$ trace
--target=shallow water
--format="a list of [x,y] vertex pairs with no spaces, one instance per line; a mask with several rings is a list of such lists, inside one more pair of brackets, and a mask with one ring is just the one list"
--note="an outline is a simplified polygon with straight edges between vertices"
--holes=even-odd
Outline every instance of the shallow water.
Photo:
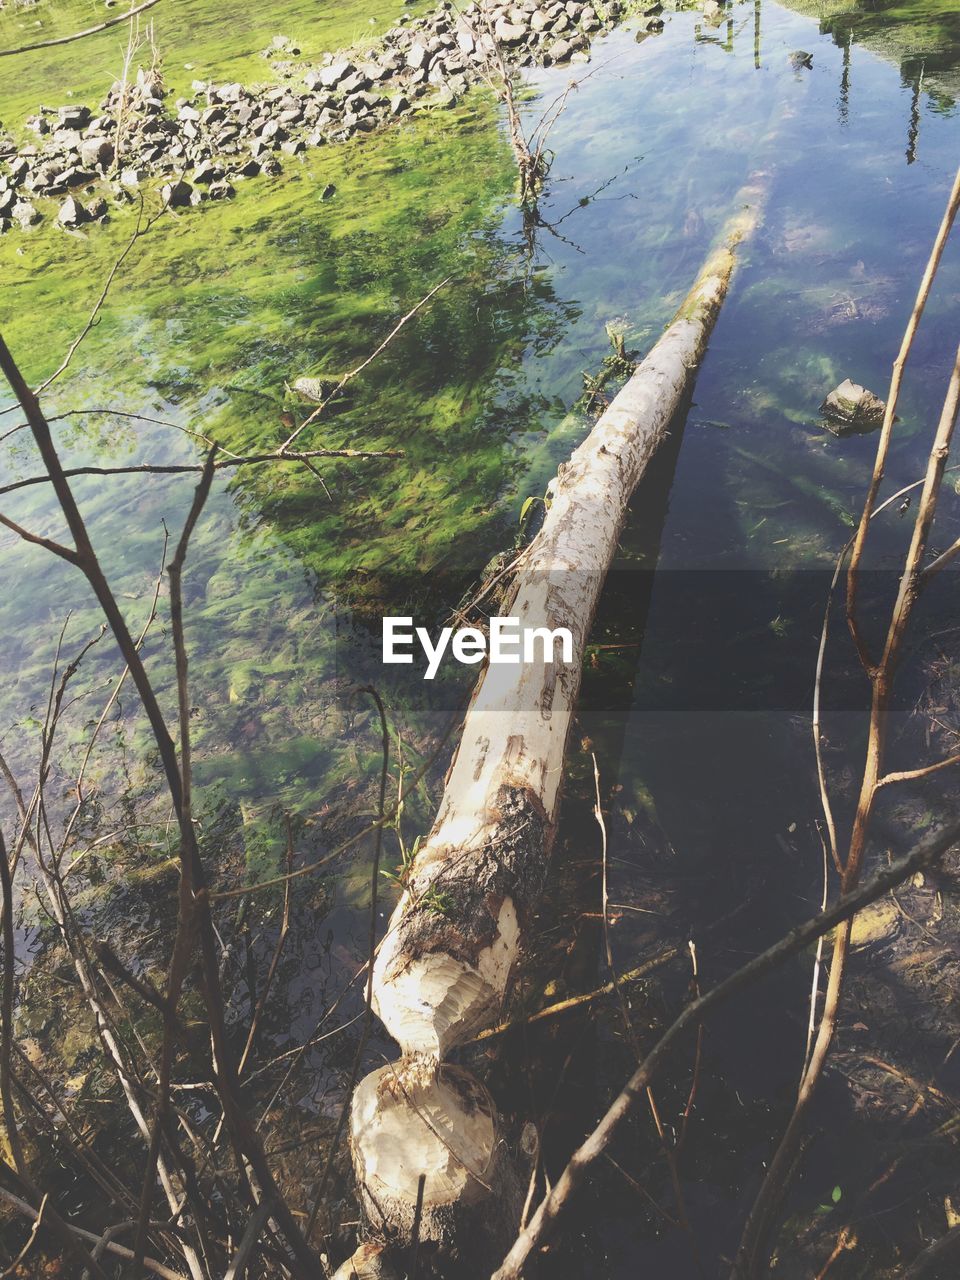
[[[326,490],[305,470],[248,469],[220,476],[193,543],[186,580],[197,781],[211,833],[229,815],[230,876],[274,870],[282,853],[277,807],[309,819],[298,853],[324,852],[371,807],[378,743],[368,709],[349,696],[369,620],[386,611],[442,619],[493,553],[513,542],[519,513],[590,426],[575,402],[609,348],[605,324],[623,324],[629,349],[647,350],[680,301],[749,176],[767,174],[764,227],[748,246],[672,449],[638,497],[597,627],[581,712],[623,831],[613,895],[649,903],[695,933],[762,887],[763,916],[718,942],[717,969],[814,902],[820,865],[807,717],[825,585],[861,500],[875,438],[830,436],[817,421],[822,397],[846,376],[882,394],[956,164],[960,127],[943,78],[960,57],[946,21],[928,26],[942,81],[931,93],[900,65],[895,25],[819,22],[769,1],[736,5],[718,28],[691,12],[667,13],[664,33],[647,37],[630,24],[596,44],[590,67],[536,73],[525,110],[533,121],[575,75],[579,82],[550,137],[554,160],[532,239],[514,209],[512,163],[501,120],[483,93],[384,135],[288,164],[281,179],[247,184],[234,202],[164,217],[135,247],[97,325],[49,396],[50,412],[109,407],[206,433],[231,449],[273,447],[284,437],[285,380],[353,368],[436,282],[450,281],[362,379],[347,404],[304,437],[309,446],[404,449],[404,458],[320,464]],[[777,989],[716,1049],[705,1092],[752,1098],[744,1137],[724,1148],[722,1125],[697,1139],[705,1175],[693,1195],[709,1257],[734,1247],[731,1225],[794,1074],[803,1035]],[[72,609],[65,652],[73,654],[95,629],[97,613],[67,568],[1,534],[0,567],[5,643],[0,709],[4,752],[28,785],[59,629]],[[48,226],[0,241],[1,328],[31,380],[53,371],[133,227],[131,214],[85,236],[63,236]],[[145,619],[166,525],[178,530],[192,495],[189,477],[78,478],[75,486],[105,564],[136,622]],[[361,955],[369,851],[362,847],[306,902],[288,994],[293,1017],[277,1044],[304,1036]],[[960,244],[950,244],[910,365],[888,477],[891,490],[917,479],[955,350]],[[61,420],[58,437],[70,464],[198,457],[196,443],[173,429],[98,412]],[[197,71],[252,79],[256,48],[303,13],[282,3],[258,10],[255,30],[224,35],[200,0],[190,0],[166,62],[190,49]],[[692,1277],[687,1248],[642,1217],[629,1230],[615,1214],[587,1233],[587,1249],[604,1246],[608,1276],[635,1275],[638,1261]],[[149,791],[152,765],[142,728],[127,708],[96,761],[109,815],[120,790]],[[457,693],[420,685],[391,688],[391,711],[411,751],[429,751]],[[64,729],[63,781],[119,663],[105,641],[83,664],[88,697]],[[62,95],[68,62],[56,58],[0,89],[3,117]],[[318,1055],[298,1098],[325,1115],[337,1100],[340,1063]],[[53,534],[59,521],[42,487],[4,498],[5,514]],[[599,1062],[572,1108],[620,1069],[624,1047],[600,1027]],[[146,643],[151,669],[171,702],[169,638],[160,624]],[[0,445],[10,481],[38,471],[22,432]],[[875,565],[893,565],[905,528],[894,515],[876,528]],[[650,940],[630,916],[615,936],[623,967]],[[340,9],[314,39],[351,39],[361,20]],[[165,842],[144,829],[136,853],[143,867],[168,856]],[[847,714],[863,690],[838,674],[833,705]],[[410,801],[408,838],[429,819],[430,795]],[[58,30],[101,10],[73,4],[57,11]],[[945,502],[938,544],[956,536],[956,502]],[[93,58],[79,96],[112,73]],[[787,55],[799,47],[813,54],[813,69],[795,72]],[[855,715],[835,723],[856,739]]]

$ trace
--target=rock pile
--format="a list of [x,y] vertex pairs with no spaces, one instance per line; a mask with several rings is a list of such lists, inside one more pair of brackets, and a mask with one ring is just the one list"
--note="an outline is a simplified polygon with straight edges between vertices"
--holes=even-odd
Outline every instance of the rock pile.
[[[415,20],[406,15],[385,34],[381,46],[362,55],[329,55],[303,75],[303,88],[286,85],[246,88],[238,83],[218,84],[193,81],[193,96],[168,105],[160,75],[140,70],[135,83],[114,86],[96,114],[88,106],[43,107],[25,123],[37,136],[36,144],[17,147],[12,138],[0,136],[0,233],[13,226],[28,227],[42,217],[32,200],[38,197],[64,197],[55,222],[68,231],[109,216],[102,195],[85,207],[74,193],[82,188],[96,197],[96,183],[107,179],[115,200],[128,200],[141,184],[158,179],[164,201],[178,209],[234,195],[236,182],[280,171],[279,158],[378,129],[390,121],[420,107],[453,104],[470,86],[495,74],[498,47],[505,64],[513,68],[586,59],[591,37],[619,23],[626,10],[620,0],[518,0],[514,3],[470,3],[458,14],[447,0],[431,14]],[[653,24],[659,3],[641,9]],[[276,38],[275,49],[291,48],[285,37]]]

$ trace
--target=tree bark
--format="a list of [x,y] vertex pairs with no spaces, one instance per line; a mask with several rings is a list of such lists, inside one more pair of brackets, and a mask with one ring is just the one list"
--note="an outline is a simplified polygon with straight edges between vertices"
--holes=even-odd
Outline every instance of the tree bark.
[[510,1235],[519,1213],[491,1098],[463,1070],[440,1065],[449,1052],[498,1018],[513,967],[543,883],[556,830],[565,751],[580,686],[583,653],[605,576],[612,562],[633,492],[667,434],[696,373],[731,279],[738,245],[755,230],[766,191],[766,175],[756,173],[738,195],[736,211],[672,323],[552,482],[544,525],[523,555],[505,615],[519,619],[520,628],[569,628],[573,638],[572,660],[488,666],[478,682],[447,779],[435,824],[416,857],[375,962],[373,985],[375,1009],[403,1052],[401,1062],[373,1073],[357,1088],[352,1106],[351,1145],[366,1221],[375,1238],[407,1244],[413,1226],[420,1174],[425,1176],[418,1237],[446,1259],[459,1258],[457,1276],[483,1275],[494,1223]]

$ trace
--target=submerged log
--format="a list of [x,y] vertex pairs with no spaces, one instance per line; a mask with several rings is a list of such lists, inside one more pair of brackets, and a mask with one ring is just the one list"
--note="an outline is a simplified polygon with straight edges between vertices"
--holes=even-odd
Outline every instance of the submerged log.
[[[539,895],[556,830],[566,745],[580,686],[584,646],[633,493],[689,391],[732,276],[738,246],[757,226],[767,182],[756,174],[741,193],[720,241],[669,327],[552,482],[545,522],[525,552],[504,615],[518,618],[521,628],[569,628],[573,638],[572,660],[486,667],[472,698],[433,829],[418,852],[375,962],[373,987],[376,1011],[402,1050],[402,1061],[367,1076],[355,1092],[351,1118],[351,1145],[367,1225],[376,1239],[409,1244],[413,1230],[445,1260],[440,1274],[487,1275],[490,1235],[514,1231],[518,1210],[491,1099],[462,1070],[440,1065],[445,1055],[497,1019],[521,942]],[[419,1218],[416,1197],[421,1173],[426,1175]]]

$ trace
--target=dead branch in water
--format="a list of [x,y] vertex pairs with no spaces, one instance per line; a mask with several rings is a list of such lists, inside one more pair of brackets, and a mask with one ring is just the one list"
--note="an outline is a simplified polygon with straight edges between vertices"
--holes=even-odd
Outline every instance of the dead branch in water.
[[520,1280],[531,1254],[547,1242],[575,1193],[584,1184],[595,1161],[604,1155],[624,1121],[646,1097],[646,1088],[662,1070],[676,1041],[736,994],[750,986],[839,925],[843,925],[862,910],[911,877],[917,871],[938,862],[960,842],[960,822],[955,822],[922,841],[909,853],[816,916],[796,928],[683,1010],[641,1063],[591,1135],[574,1153],[562,1174],[508,1254],[491,1280]]
[[[845,856],[838,857],[841,893],[851,893],[859,883],[879,793],[886,785],[923,778],[958,762],[956,755],[918,769],[887,773],[885,767],[890,709],[895,679],[915,607],[926,581],[924,565],[960,404],[960,353],[958,349],[928,459],[910,541],[896,597],[892,607],[880,658],[873,660],[867,651],[857,610],[858,571],[867,533],[874,515],[893,428],[894,412],[905,363],[960,202],[960,173],[959,169],[897,357],[867,497],[852,545],[846,604],[847,619],[858,656],[871,684],[871,703],[864,762],[855,814]],[[835,936],[831,963],[818,1030],[804,1070],[795,1106],[747,1221],[732,1274],[735,1280],[754,1280],[765,1264],[774,1221],[794,1171],[810,1108],[832,1045],[838,1019],[851,937],[849,921]],[[829,825],[832,821],[825,780],[820,766],[821,796]],[[826,620],[818,663],[817,697],[826,632]]]
[[[317,1263],[276,1183],[261,1142],[239,1096],[236,1068],[228,1041],[209,896],[192,816],[189,753],[189,705],[186,688],[186,660],[179,586],[190,533],[199,516],[212,480],[215,453],[212,449],[170,572],[179,711],[180,758],[174,745],[153,686],[115,596],[103,572],[38,401],[25,382],[5,343],[0,337],[0,367],[20,404],[51,480],[73,542],[72,547],[40,539],[3,518],[3,522],[29,540],[41,543],[80,570],[93,590],[126,663],[150,723],[180,830],[180,917],[168,974],[157,1109],[149,1141],[150,1152],[144,1183],[134,1257],[143,1257],[148,1220],[153,1169],[158,1167],[162,1145],[181,1170],[188,1194],[192,1185],[191,1170],[169,1124],[168,1095],[177,1007],[187,972],[196,962],[210,1031],[212,1051],[211,1072],[239,1168],[244,1169],[253,1208],[262,1196],[289,1253],[291,1269],[305,1280],[315,1275]],[[194,1275],[202,1275],[197,1261]]]
[[65,36],[53,38],[10,49],[0,49],[0,57],[12,56],[67,44],[99,33],[129,20],[157,4],[160,0],[145,0],[140,5],[123,14],[86,29]]
[[[270,463],[296,463],[321,458],[367,459],[378,458],[402,458],[406,454],[401,450],[316,449],[302,452],[275,452],[217,459],[212,463],[212,470],[216,471],[250,465],[257,466]],[[108,476],[138,474],[180,474],[203,473],[206,464],[160,464],[143,463],[113,467],[83,466],[63,469],[67,479],[83,476]],[[0,487],[0,496],[36,485],[52,483],[49,474],[26,478]]]

